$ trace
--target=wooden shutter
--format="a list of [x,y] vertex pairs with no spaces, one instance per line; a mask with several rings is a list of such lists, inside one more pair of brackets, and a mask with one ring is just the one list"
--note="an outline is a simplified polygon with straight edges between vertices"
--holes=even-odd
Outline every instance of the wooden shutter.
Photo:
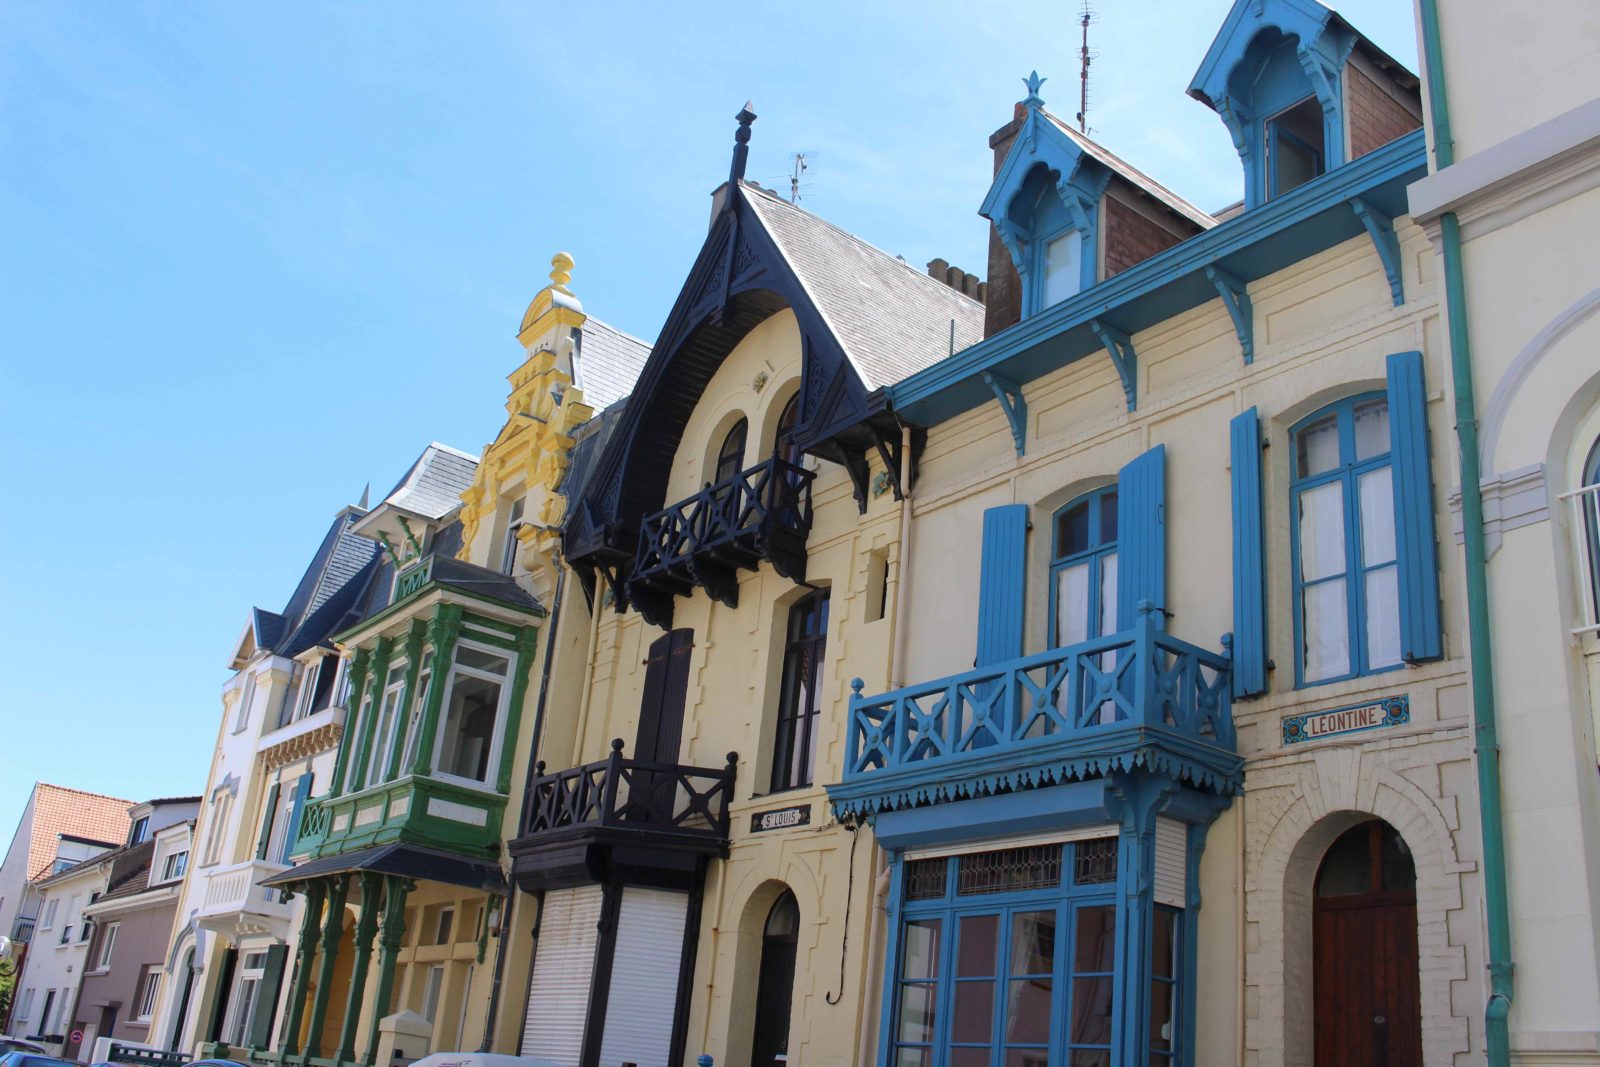
[[284,863],[289,862],[289,858],[294,852],[296,843],[300,830],[304,807],[312,789],[313,775],[309,770],[297,780],[289,823],[282,847],[282,851],[278,861]]
[[266,860],[270,843],[273,826],[276,819],[280,789],[280,784],[275,782],[268,790],[264,807],[264,814],[256,854],[256,860]]
[[589,1010],[590,994],[603,892],[598,884],[546,893],[543,899],[519,1056],[539,1056],[565,1067],[578,1067]]
[[1257,409],[1252,407],[1230,422],[1232,482],[1233,643],[1232,648],[1232,692],[1235,697],[1255,696],[1267,692],[1266,584],[1260,424]]
[[1388,356],[1387,364],[1389,417],[1400,611],[1401,650],[1404,661],[1415,662],[1439,659],[1443,655],[1438,582],[1438,564],[1426,411],[1426,393],[1421,353],[1413,351]]
[[681,738],[693,636],[692,629],[683,628],[674,630],[653,642],[648,653],[638,729],[633,754],[634,759],[664,763],[679,763]]
[[257,987],[254,1014],[247,1040],[252,1048],[265,1049],[269,1045],[278,1004],[280,987],[284,972],[288,946],[280,943],[271,945],[267,950],[263,974]]
[[233,980],[237,956],[237,949],[230,947],[225,949],[219,970],[218,992],[215,999],[209,1027],[210,1041],[219,1042],[223,1039],[223,1032],[228,1006],[235,993]]
[[[1165,474],[1165,445],[1157,445],[1123,467],[1118,476],[1117,549],[1118,553],[1117,624],[1119,630],[1131,628],[1136,620],[1139,601],[1150,600],[1157,609],[1166,609],[1166,554],[1164,490]],[[1164,629],[1164,615],[1157,615],[1157,626]]]
[[1023,654],[1026,595],[1026,537],[1028,525],[1027,505],[1013,504],[989,508],[984,512],[981,556],[976,665],[983,666],[1017,658]]
[[688,899],[685,893],[629,886],[623,889],[599,1063],[603,1065],[627,1063],[664,1064],[668,1062],[673,1021],[678,1009],[677,999]]

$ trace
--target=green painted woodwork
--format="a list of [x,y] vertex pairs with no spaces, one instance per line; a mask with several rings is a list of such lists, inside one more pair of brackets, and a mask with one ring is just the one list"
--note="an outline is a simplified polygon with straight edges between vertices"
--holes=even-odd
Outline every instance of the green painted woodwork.
[[330,879],[327,894],[327,905],[321,933],[321,956],[317,984],[313,998],[306,1051],[307,1056],[314,1056],[321,1051],[319,1044],[332,987],[332,980],[343,923],[344,906],[349,884],[349,875],[343,875]]
[[[379,974],[374,999],[372,1018],[378,1021],[389,1014],[394,982],[397,954],[404,940],[405,928],[405,901],[409,893],[416,888],[414,883],[402,877],[390,875],[385,877],[385,904],[380,942]],[[363,1059],[367,1065],[375,1064],[379,1037],[378,1027],[373,1024]]]
[[309,989],[311,969],[316,956],[316,937],[326,885],[319,881],[307,886],[297,953],[291,989],[287,1027],[281,1042],[285,1059],[299,1053],[300,1032],[304,1016],[305,1002]]
[[[489,790],[423,776],[409,775],[362,791],[335,797],[324,797],[308,805],[298,849],[313,858],[340,854],[379,844],[406,842],[439,848],[479,858],[496,856],[507,798]],[[428,810],[435,799],[441,802],[440,809],[456,812],[461,818],[450,818]]]
[[353,942],[354,956],[345,1011],[336,1058],[347,1061],[354,1059],[356,1033],[361,1017],[362,1002],[367,980],[373,943],[378,924],[378,901],[384,875],[366,870],[360,875],[361,891],[361,915],[356,928]]
[[346,708],[345,728],[341,732],[330,793],[336,795],[342,790],[355,728],[355,719],[359,712],[359,696],[365,680],[371,652],[363,647],[354,652],[349,670],[349,692],[354,698],[351,702],[354,706]]
[[[464,612],[459,605],[439,603],[429,626],[429,634],[434,653],[435,668],[443,679],[453,658],[454,648],[459,635]],[[426,775],[431,770],[438,719],[446,685],[441,684],[430,687],[419,725],[419,736],[415,761],[411,770],[415,775]]]
[[497,791],[502,794],[508,793],[515,761],[518,754],[518,739],[522,710],[533,665],[537,652],[537,638],[539,630],[538,626],[525,626],[518,631],[515,647],[516,658],[501,747],[500,765],[496,782]]
[[397,603],[419,591],[431,580],[433,556],[429,555],[400,574],[396,582],[393,601]]
[[[383,693],[394,642],[389,636],[378,637],[374,650],[366,697],[354,700],[355,714],[361,718],[357,728],[359,732],[350,782],[359,783],[365,781],[377,721],[380,716]],[[360,715],[364,704],[367,710],[365,716]]]
[[420,619],[414,619],[408,631],[404,650],[407,666],[400,705],[397,711],[396,736],[383,779],[390,782],[400,774],[400,765],[406,745],[406,733],[409,723],[409,716],[419,675],[428,626]]

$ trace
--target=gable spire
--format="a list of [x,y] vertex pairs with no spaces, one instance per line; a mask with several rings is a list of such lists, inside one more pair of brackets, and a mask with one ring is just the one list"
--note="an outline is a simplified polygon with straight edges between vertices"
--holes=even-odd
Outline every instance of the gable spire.
[[1024,99],[1023,104],[1030,109],[1043,108],[1044,102],[1038,91],[1048,79],[1040,76],[1035,69],[1027,78],[1022,79],[1028,90],[1028,96]]
[[731,163],[729,182],[730,187],[738,185],[744,178],[748,153],[748,145],[751,135],[750,125],[758,118],[752,109],[753,103],[749,100],[735,117],[739,124],[735,137],[736,142]]

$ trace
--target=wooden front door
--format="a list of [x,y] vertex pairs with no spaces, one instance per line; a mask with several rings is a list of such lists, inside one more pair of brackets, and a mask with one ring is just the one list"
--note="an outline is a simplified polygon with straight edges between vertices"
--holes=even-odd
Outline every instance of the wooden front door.
[[1399,833],[1386,823],[1375,819],[1356,826],[1338,838],[1325,855],[1317,875],[1313,914],[1315,1062],[1318,1067],[1421,1067],[1420,990],[1414,863]]
[[799,912],[795,896],[786,890],[773,905],[764,928],[757,993],[751,1067],[774,1067],[787,1063],[791,1008],[797,952]]

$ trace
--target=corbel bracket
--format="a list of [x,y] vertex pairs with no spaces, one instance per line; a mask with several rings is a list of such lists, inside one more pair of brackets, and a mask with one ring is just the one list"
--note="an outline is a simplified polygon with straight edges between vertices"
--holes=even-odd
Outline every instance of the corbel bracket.
[[1136,409],[1137,358],[1134,346],[1129,335],[1097,319],[1090,319],[1088,324],[1109,354],[1121,378],[1126,398],[1127,410],[1131,412]]
[[884,465],[888,483],[896,501],[904,499],[905,486],[901,484],[900,474],[902,451],[900,440],[886,435],[877,428],[873,426],[872,433],[875,449]]
[[1233,322],[1240,343],[1244,363],[1249,366],[1253,361],[1253,313],[1252,304],[1244,281],[1216,266],[1212,265],[1205,268],[1206,277],[1210,280],[1228,311]]
[[1348,202],[1357,217],[1365,227],[1376,249],[1388,280],[1394,306],[1401,306],[1404,302],[1399,245],[1391,217],[1364,199],[1356,196]]
[[396,515],[396,518],[404,533],[407,542],[413,553],[418,556],[422,555],[422,548],[410,525],[403,515]]
[[1014,381],[985,370],[982,378],[995,395],[1010,426],[1016,452],[1019,457],[1025,455],[1025,436],[1027,420],[1027,404],[1021,386]]

